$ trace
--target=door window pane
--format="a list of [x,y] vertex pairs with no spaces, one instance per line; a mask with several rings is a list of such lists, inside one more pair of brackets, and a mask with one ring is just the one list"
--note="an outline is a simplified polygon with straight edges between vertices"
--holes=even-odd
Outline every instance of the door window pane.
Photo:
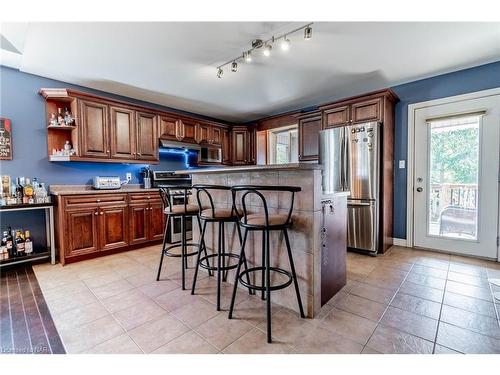
[[269,132],[268,140],[269,148],[269,164],[281,164],[294,163],[298,162],[298,134],[297,125],[294,126],[276,129]]
[[428,203],[428,235],[460,239],[477,240],[479,156],[479,128],[482,116],[465,116],[433,121],[429,121],[429,158],[430,166],[429,170]]

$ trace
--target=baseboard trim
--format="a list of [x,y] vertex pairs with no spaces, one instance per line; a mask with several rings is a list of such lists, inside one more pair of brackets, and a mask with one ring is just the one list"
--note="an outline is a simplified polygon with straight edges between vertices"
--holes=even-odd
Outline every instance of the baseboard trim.
[[407,239],[395,238],[393,238],[393,245],[398,246],[404,247],[408,247],[407,243]]

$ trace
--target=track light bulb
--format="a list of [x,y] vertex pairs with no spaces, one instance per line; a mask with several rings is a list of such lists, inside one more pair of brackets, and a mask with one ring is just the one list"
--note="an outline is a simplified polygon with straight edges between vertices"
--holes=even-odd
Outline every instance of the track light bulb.
[[237,72],[238,66],[238,65],[234,60],[231,65],[231,71],[233,72]]
[[281,44],[281,49],[284,51],[288,51],[290,47],[290,40],[285,36],[282,41]]
[[252,61],[251,51],[247,51],[243,53],[243,57],[246,62],[249,63]]
[[218,68],[217,72],[217,76],[218,78],[222,78],[224,72],[222,68]]
[[267,57],[269,57],[271,54],[272,49],[272,45],[268,44],[266,44],[263,51],[263,55]]
[[308,26],[304,29],[304,39],[306,40],[310,40],[312,37],[312,27]]

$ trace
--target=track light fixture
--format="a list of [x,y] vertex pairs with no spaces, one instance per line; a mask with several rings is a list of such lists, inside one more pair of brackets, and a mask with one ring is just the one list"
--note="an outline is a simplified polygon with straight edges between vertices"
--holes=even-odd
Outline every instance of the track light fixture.
[[312,27],[308,26],[304,29],[304,39],[306,40],[310,40],[312,37]]
[[304,29],[304,39],[309,41],[312,37],[312,27],[313,23],[309,23],[298,28],[291,30],[284,34],[277,36],[273,36],[267,40],[256,39],[251,42],[251,49],[244,51],[241,55],[226,62],[217,67],[217,77],[222,78],[224,72],[222,68],[227,65],[231,65],[231,72],[237,72],[238,66],[238,61],[242,60],[248,63],[252,62],[252,52],[257,49],[263,48],[262,54],[268,58],[271,54],[275,41],[281,40],[280,45],[282,51],[289,51],[291,43],[288,36]]

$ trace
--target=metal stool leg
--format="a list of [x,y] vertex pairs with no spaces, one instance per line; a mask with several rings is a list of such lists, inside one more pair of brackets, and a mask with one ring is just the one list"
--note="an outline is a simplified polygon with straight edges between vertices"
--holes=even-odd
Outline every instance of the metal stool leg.
[[[239,238],[240,246],[242,245],[242,238],[241,231],[240,227],[238,223],[235,223],[235,225],[236,225]],[[245,272],[247,269],[248,271],[248,266],[246,258],[246,256],[244,256],[243,259],[243,264]],[[249,289],[249,293],[250,295],[254,295],[255,293],[255,291],[250,288],[247,289]],[[246,275],[247,283],[250,284],[250,279],[248,274]]]
[[[265,266],[265,256],[266,238],[266,232],[264,229],[262,232],[262,266]],[[263,269],[261,277],[261,284],[263,288],[265,285],[265,273]],[[261,299],[264,300],[265,300],[265,292],[263,289],[261,292]]]
[[265,260],[266,290],[266,300],[267,330],[267,342],[270,343],[272,342],[271,327],[271,293],[270,288],[271,284],[270,277],[270,266],[271,268],[270,259],[270,240],[269,231],[266,231],[266,243]]
[[241,268],[242,263],[245,258],[245,247],[248,231],[249,230],[245,230],[241,247],[240,255],[238,265],[236,270],[232,296],[231,301],[230,308],[228,316],[229,319],[232,319],[232,317],[234,306],[235,299],[239,280],[239,276]]
[[[221,233],[221,241],[222,247],[221,254],[226,254],[225,243],[225,224],[226,223],[222,222],[220,224],[222,228]],[[226,257],[228,258],[227,261],[225,256],[222,259],[223,265],[225,269],[229,264],[229,257]],[[223,277],[222,281],[226,282],[228,273],[229,270],[225,270],[223,273]]]
[[166,242],[168,227],[169,223],[170,215],[167,215],[167,218],[166,223],[164,228],[164,232],[163,239],[161,255],[158,271],[156,281],[159,281],[164,257],[165,254],[164,253],[166,246]]
[[[195,290],[200,261],[201,255],[201,248],[203,241],[204,236],[207,222],[205,221],[201,230],[200,244],[200,248],[198,252],[196,263],[194,276],[192,286],[191,294],[193,295],[195,294]],[[207,262],[208,264],[208,260],[207,258]]]
[[223,222],[219,222],[218,246],[217,267],[217,311],[220,311],[220,298],[221,280],[221,276],[222,270],[221,272],[222,250],[222,245],[223,247],[221,240],[223,232]]
[[305,318],[305,314],[304,313],[302,304],[300,294],[297,278],[293,260],[290,244],[288,234],[286,229],[283,230],[283,231],[285,239],[288,255],[292,274],[296,293],[299,307],[300,313],[301,318]]
[[[204,239],[204,235],[200,237],[200,241],[199,248],[201,252],[202,248],[203,248],[204,255],[207,256],[208,256],[208,251],[207,253],[206,245]],[[197,219],[199,227],[200,233],[202,230],[201,220],[199,216],[197,216]],[[210,267],[210,263],[207,257],[206,263],[207,267]],[[208,271],[209,276],[212,276],[213,274],[211,270],[209,268]],[[204,225],[206,225],[206,221],[204,221]]]
[[184,268],[185,260],[185,243],[186,239],[185,232],[185,218],[186,217],[182,216],[181,221],[181,268],[182,286],[182,290],[185,290],[185,266]]

